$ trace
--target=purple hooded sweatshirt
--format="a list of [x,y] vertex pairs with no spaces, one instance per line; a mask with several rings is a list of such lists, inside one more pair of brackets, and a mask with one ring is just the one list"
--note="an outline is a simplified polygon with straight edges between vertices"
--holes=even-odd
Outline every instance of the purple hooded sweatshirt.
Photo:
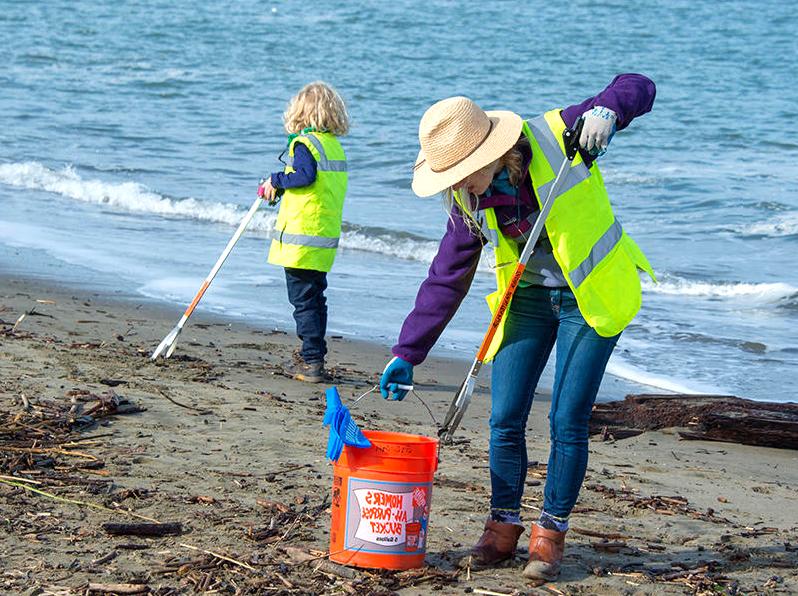
[[[473,235],[468,228],[458,206],[454,205],[443,237],[429,270],[427,278],[420,286],[414,308],[405,319],[397,344],[392,349],[393,354],[415,365],[422,363],[456,311],[469,289],[478,265],[484,239]],[[650,111],[654,100],[656,91],[654,83],[641,74],[623,74],[618,76],[599,94],[564,109],[561,113],[566,126],[571,127],[582,114],[596,106],[602,106],[613,110],[617,115],[616,130],[625,129],[633,119]],[[590,167],[593,158],[583,153],[586,165]]]

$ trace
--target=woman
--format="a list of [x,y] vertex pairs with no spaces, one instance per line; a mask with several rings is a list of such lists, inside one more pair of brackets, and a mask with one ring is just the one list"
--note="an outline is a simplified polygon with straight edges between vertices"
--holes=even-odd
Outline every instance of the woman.
[[487,356],[493,358],[490,448],[491,508],[482,536],[471,551],[471,566],[492,566],[512,557],[521,534],[520,507],[527,468],[525,429],[537,382],[556,341],[556,365],[550,412],[551,448],[541,516],[532,526],[526,577],[551,581],[559,575],[569,517],[584,478],[588,455],[588,420],[607,363],[620,334],[640,308],[641,294],[638,269],[654,275],[646,258],[613,215],[596,160],[605,151],[615,131],[625,129],[634,118],[650,111],[656,93],[653,82],[640,74],[618,75],[603,92],[578,104],[552,111],[526,122],[510,111],[484,112],[468,98],[456,97],[437,102],[424,114],[419,127],[421,150],[414,169],[413,189],[420,197],[443,193],[451,208],[448,226],[426,280],[421,284],[413,311],[407,316],[380,384],[384,398],[401,399],[407,394],[398,385],[412,383],[413,367],[421,363],[453,315],[470,287],[484,243],[493,244],[498,291],[487,298],[493,309],[508,284],[524,242],[564,157],[562,131],[584,118],[579,150],[559,191],[539,241]]

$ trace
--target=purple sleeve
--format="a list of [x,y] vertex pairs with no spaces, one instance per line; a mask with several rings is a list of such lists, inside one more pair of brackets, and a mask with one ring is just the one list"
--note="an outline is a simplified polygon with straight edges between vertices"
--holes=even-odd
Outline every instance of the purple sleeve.
[[455,313],[470,287],[477,268],[483,243],[481,237],[475,237],[468,228],[459,209],[454,206],[445,234],[442,239],[438,251],[431,264],[427,278],[421,285],[418,291],[414,308],[404,321],[397,344],[392,349],[393,354],[415,365],[420,364],[425,358]]
[[293,166],[295,172],[288,174],[281,172],[271,173],[271,182],[273,187],[279,189],[294,188],[308,186],[316,180],[317,170],[317,165],[315,159],[306,146],[301,143],[297,142],[294,147],[294,157]]
[[579,116],[596,106],[606,107],[614,111],[618,117],[616,124],[618,130],[622,130],[628,126],[633,119],[650,111],[656,95],[656,88],[654,82],[642,74],[622,74],[615,77],[609,85],[596,96],[589,98],[578,104],[569,106],[563,110],[562,117],[567,127],[573,126]]

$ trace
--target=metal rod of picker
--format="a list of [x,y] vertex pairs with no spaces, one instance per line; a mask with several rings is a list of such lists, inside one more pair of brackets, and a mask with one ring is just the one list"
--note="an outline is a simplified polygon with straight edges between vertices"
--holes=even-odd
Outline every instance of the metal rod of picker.
[[165,351],[164,358],[169,358],[175,350],[177,340],[183,328],[196,307],[237,242],[254,216],[264,199],[259,196],[253,203],[244,217],[219,258],[202,284],[194,298],[175,327],[165,337],[151,355],[151,359],[154,360]]

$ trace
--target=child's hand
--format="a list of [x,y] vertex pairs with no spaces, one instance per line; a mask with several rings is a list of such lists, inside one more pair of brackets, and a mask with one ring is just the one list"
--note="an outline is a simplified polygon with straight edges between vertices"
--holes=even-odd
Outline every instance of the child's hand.
[[274,204],[276,197],[276,189],[272,186],[270,177],[262,180],[257,192],[258,196],[266,200],[270,204]]

